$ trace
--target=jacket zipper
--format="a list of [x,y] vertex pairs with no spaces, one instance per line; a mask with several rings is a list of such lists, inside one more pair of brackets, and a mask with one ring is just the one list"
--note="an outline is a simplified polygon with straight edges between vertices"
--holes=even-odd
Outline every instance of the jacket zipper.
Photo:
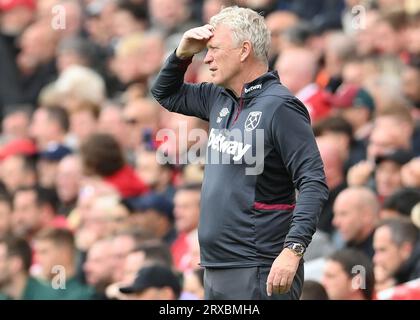
[[232,123],[233,126],[236,122],[243,108],[243,101],[244,101],[243,97],[243,93],[244,87],[242,87],[240,97],[238,110],[234,119]]

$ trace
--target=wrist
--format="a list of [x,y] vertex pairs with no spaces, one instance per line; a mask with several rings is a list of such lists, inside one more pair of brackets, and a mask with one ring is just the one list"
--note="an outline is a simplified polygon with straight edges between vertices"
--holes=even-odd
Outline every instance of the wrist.
[[190,55],[184,52],[181,52],[177,49],[175,53],[176,57],[182,60],[187,60],[192,58],[193,56],[194,55]]
[[284,247],[284,249],[286,249],[292,253],[296,256],[300,258],[303,257],[304,254],[306,250],[305,246],[299,243],[295,242],[289,242],[291,243],[287,243]]

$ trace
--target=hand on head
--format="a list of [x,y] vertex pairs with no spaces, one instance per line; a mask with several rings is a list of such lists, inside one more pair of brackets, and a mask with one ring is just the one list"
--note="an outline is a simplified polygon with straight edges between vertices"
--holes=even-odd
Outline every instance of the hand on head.
[[206,47],[207,43],[213,35],[214,28],[212,25],[206,24],[206,25],[199,27],[191,29],[185,32],[176,51],[176,56],[182,59],[187,59],[200,52]]

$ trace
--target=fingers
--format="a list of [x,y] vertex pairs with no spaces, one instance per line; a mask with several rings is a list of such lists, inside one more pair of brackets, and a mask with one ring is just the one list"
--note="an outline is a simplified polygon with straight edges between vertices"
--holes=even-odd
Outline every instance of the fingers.
[[270,296],[273,294],[282,294],[286,293],[290,290],[292,283],[293,278],[286,275],[281,275],[278,273],[271,271],[267,279],[267,295]]
[[187,35],[188,37],[193,39],[200,40],[208,39],[213,36],[213,32],[207,27],[198,27],[200,28],[195,28],[190,30]]
[[273,293],[278,294],[280,291],[280,286],[282,278],[278,272],[277,271],[274,275],[273,280]]
[[273,291],[273,273],[271,270],[267,279],[267,295],[270,296],[272,295]]
[[286,277],[287,276],[283,277],[280,287],[281,289],[281,294],[289,292],[290,288],[291,290],[292,282],[292,278],[288,276]]
[[208,24],[204,25],[203,28],[205,28],[210,31],[213,32],[214,31],[214,27],[212,25]]

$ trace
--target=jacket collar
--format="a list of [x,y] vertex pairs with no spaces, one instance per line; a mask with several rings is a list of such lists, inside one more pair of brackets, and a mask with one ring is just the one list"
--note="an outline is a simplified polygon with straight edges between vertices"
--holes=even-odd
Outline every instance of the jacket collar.
[[[244,84],[241,94],[241,98],[247,99],[252,98],[257,96],[266,90],[271,84],[276,82],[278,83],[280,82],[279,77],[277,71],[269,71],[252,81]],[[224,89],[228,94],[235,97],[232,91],[228,89]]]

